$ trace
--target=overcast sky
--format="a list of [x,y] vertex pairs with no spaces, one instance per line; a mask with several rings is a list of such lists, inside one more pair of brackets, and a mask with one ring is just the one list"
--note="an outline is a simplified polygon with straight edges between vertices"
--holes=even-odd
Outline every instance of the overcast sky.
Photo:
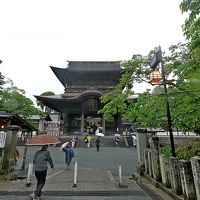
[[[15,85],[20,88],[25,90],[28,97],[35,101],[34,95],[39,95],[44,92],[48,91],[52,91],[56,94],[60,94],[64,92],[64,88],[53,73],[49,66],[65,68],[67,64],[67,60],[76,61],[109,61],[126,60],[131,59],[133,54],[140,54],[145,55],[156,46],[161,45],[162,50],[166,51],[170,45],[185,41],[181,27],[185,19],[179,8],[180,0],[1,0],[1,6],[0,17],[1,21],[0,36],[0,58],[3,62],[0,66],[0,70],[4,76],[12,79]],[[142,89],[136,88],[136,92]]]

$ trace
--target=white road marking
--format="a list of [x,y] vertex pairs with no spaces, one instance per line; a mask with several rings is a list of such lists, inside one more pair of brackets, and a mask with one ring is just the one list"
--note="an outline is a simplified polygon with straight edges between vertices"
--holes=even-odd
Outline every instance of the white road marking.
[[110,181],[114,182],[115,180],[115,179],[111,171],[109,170],[107,170],[107,173],[109,177]]
[[61,170],[51,175],[47,176],[46,180],[47,180],[65,171],[65,169],[63,170]]

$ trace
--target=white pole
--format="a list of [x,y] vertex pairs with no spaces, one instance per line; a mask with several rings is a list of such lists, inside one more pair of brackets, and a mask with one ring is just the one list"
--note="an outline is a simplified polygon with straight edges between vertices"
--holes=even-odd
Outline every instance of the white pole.
[[27,181],[26,186],[30,186],[31,184],[31,178],[33,170],[33,163],[29,163],[28,170]]
[[73,187],[77,187],[77,161],[75,161],[74,174],[74,182]]
[[119,167],[119,188],[122,184],[122,169],[120,164]]

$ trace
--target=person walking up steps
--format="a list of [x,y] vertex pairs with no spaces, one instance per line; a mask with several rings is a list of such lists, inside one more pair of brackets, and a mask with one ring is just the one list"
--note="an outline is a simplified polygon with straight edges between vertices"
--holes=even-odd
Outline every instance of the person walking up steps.
[[115,139],[115,143],[116,147],[119,147],[119,143],[120,141],[119,137],[116,137]]
[[65,164],[67,165],[67,169],[71,169],[70,168],[71,161],[74,156],[74,152],[72,146],[71,141],[64,143],[61,147],[60,149],[64,152],[65,152]]
[[85,148],[88,148],[88,142],[89,144],[88,137],[89,136],[85,136],[84,139],[84,144]]
[[99,136],[98,136],[95,142],[97,150],[98,152],[100,147],[100,141],[101,143],[100,138]]
[[45,184],[46,180],[47,171],[48,169],[47,163],[48,161],[52,169],[54,169],[54,165],[52,159],[50,155],[50,152],[47,150],[48,146],[49,145],[44,145],[41,150],[37,151],[34,156],[33,163],[35,167],[35,174],[37,181],[37,186],[35,192],[31,193],[29,197],[33,200],[37,200],[41,199],[41,191]]

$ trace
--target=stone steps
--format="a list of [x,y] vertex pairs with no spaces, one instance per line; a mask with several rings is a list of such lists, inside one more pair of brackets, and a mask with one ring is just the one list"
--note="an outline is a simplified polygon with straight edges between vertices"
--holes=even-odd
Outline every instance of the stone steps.
[[[101,137],[101,141],[100,145],[104,147],[114,147],[115,145],[115,141],[113,136],[103,136],[105,137]],[[83,147],[85,146],[84,141],[84,136],[78,136],[77,147]],[[61,144],[62,144],[67,141],[71,140],[73,136],[63,136],[59,138],[61,142]],[[92,137],[91,143],[91,147],[95,147],[95,141],[97,137],[97,136],[94,135],[90,137]],[[127,146],[125,144],[124,137],[120,137],[120,146],[125,147],[123,146]]]

